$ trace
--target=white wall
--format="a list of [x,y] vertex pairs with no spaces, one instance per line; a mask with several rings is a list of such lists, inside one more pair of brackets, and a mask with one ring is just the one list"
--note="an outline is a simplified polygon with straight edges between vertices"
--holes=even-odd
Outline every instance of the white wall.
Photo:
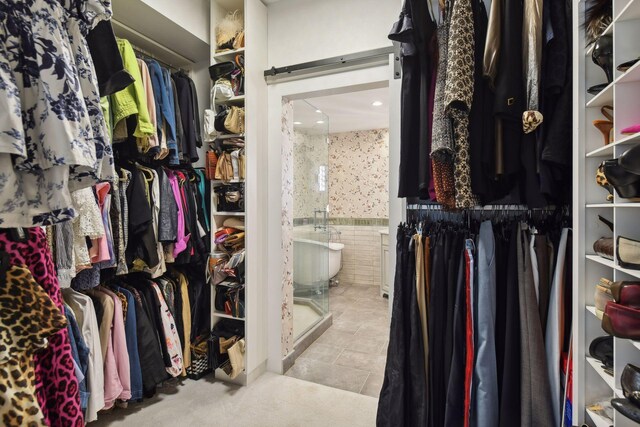
[[142,0],[144,3],[158,11],[202,40],[209,43],[209,30],[210,26],[209,19],[209,0],[181,0],[177,2],[174,0]]
[[400,0],[283,0],[268,6],[268,41],[269,67],[278,67],[389,46],[392,44],[387,36],[393,22],[397,20],[401,5]]

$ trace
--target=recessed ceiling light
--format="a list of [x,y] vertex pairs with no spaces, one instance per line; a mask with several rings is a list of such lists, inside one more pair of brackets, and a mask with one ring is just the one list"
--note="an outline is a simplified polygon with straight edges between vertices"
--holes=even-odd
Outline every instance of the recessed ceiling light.
[[302,122],[296,121],[295,120],[294,125],[302,125]]
[[324,124],[325,122],[321,120],[320,120],[315,123],[319,124]]
[[319,113],[321,114],[323,112],[319,109],[316,109],[317,110],[314,112]]
[[372,106],[377,107],[381,106],[384,104],[380,101],[374,101],[372,104]]

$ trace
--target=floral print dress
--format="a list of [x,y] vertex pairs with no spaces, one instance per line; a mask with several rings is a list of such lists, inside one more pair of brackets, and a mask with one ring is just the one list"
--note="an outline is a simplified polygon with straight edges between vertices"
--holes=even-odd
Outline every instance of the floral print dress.
[[111,180],[114,174],[111,147],[100,103],[96,74],[85,37],[89,30],[99,22],[111,17],[111,3],[103,0],[8,0],[0,2],[0,107],[4,111],[0,118],[0,227],[49,225],[68,220],[76,216],[70,191],[90,187],[100,179]]

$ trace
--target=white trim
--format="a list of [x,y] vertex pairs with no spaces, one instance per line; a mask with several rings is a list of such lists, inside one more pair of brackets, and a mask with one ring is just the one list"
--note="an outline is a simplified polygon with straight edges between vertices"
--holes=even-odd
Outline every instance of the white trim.
[[[283,358],[281,345],[282,335],[282,284],[283,270],[281,217],[282,213],[281,189],[282,185],[282,162],[281,153],[282,135],[281,131],[282,121],[282,99],[302,99],[390,86],[390,94],[391,104],[399,104],[400,93],[393,79],[393,63],[385,65],[285,82],[277,82],[268,86],[268,126],[267,155],[265,161],[268,166],[267,189],[267,224],[266,228],[267,238],[267,288],[266,293],[267,297],[268,345],[268,354],[267,370],[281,374],[283,369],[282,362]],[[398,177],[396,155],[391,149],[390,167],[391,171],[390,191],[395,195]],[[394,197],[390,197],[390,212],[397,216],[397,212],[402,212],[402,202]],[[392,130],[390,124],[390,147],[399,141],[399,126],[394,125]],[[399,109],[390,106],[390,110],[397,114],[399,123]],[[395,240],[395,232],[389,236]],[[400,147],[395,147],[398,152]]]

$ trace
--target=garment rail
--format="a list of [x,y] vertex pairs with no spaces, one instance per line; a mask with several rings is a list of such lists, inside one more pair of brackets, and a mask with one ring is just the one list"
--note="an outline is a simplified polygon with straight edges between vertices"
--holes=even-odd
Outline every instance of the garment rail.
[[177,67],[164,61],[160,59],[156,56],[132,44],[133,49],[138,55],[154,60],[173,71],[179,71],[188,74],[188,71],[180,67]]

